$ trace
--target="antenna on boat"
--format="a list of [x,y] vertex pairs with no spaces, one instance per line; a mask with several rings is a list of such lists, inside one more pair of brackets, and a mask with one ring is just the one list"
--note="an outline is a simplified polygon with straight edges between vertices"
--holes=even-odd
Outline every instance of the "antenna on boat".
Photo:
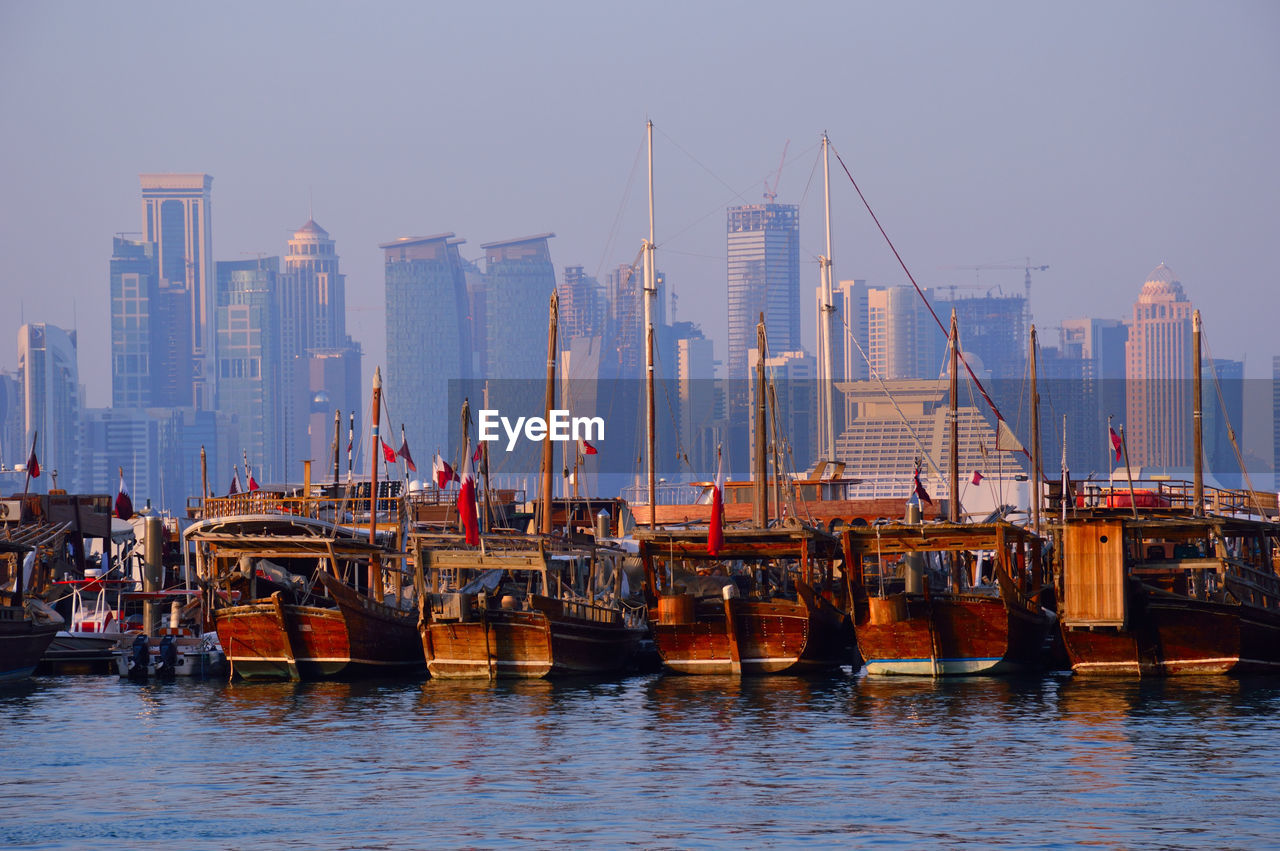
[[953,523],[958,523],[960,518],[959,491],[959,448],[958,425],[958,356],[959,352],[957,315],[954,306],[951,312],[949,338],[949,426],[950,454],[948,474],[949,482],[948,520]]

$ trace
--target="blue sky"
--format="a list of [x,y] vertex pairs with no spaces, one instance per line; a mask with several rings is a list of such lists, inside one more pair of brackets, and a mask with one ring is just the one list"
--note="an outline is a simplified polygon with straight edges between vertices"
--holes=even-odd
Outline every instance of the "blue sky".
[[[804,286],[816,285],[822,234],[818,139],[826,129],[920,284],[1022,290],[1021,270],[966,271],[947,267],[1031,262],[1051,267],[1033,278],[1033,310],[1047,345],[1059,319],[1084,315],[1126,318],[1148,271],[1165,261],[1203,312],[1214,355],[1246,359],[1249,376],[1269,376],[1279,299],[1271,258],[1280,218],[1280,4],[1267,2],[609,3],[37,3],[0,0],[0,279],[6,303],[0,322],[0,369],[16,367],[16,332],[23,318],[79,328],[81,372],[91,406],[109,402],[108,264],[112,234],[140,230],[140,172],[203,171],[213,175],[214,254],[223,261],[279,252],[310,210],[336,240],[348,281],[349,329],[369,354],[368,371],[384,360],[381,241],[450,230],[467,239],[463,255],[478,257],[485,242],[553,231],[552,259],[597,273],[635,258],[646,228],[642,149],[646,117],[655,121],[658,262],[679,295],[679,318],[697,320],[723,346],[725,324],[724,207],[757,200],[778,169],[778,200],[801,205]],[[836,276],[880,283],[907,282],[838,167],[833,170]]]

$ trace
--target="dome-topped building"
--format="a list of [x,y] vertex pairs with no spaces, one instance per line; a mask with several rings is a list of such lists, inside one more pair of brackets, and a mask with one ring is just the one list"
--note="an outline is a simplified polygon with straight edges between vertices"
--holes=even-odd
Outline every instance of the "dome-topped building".
[[1139,296],[1139,303],[1149,303],[1157,301],[1176,301],[1183,302],[1187,301],[1182,285],[1169,267],[1162,262],[1149,274]]
[[1148,275],[1133,309],[1133,317],[1126,349],[1126,427],[1131,463],[1137,466],[1156,467],[1186,466],[1191,456],[1190,436],[1192,359],[1191,355],[1193,307],[1172,270],[1162,262]]

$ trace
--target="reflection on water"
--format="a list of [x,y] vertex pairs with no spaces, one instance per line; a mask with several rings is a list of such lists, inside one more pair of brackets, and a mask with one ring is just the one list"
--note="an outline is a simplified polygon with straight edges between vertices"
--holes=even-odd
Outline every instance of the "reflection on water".
[[0,691],[0,717],[6,718],[7,783],[0,838],[4,846],[79,847],[111,840],[190,847],[425,847],[523,844],[538,847],[576,841],[611,847],[788,846],[805,839],[826,844],[973,845],[1237,846],[1267,844],[1280,834],[1270,794],[1280,733],[1280,680],[931,679],[875,678],[846,674],[815,679],[646,676],[614,681],[449,681],[409,679],[342,683],[132,683],[112,677],[41,678]]

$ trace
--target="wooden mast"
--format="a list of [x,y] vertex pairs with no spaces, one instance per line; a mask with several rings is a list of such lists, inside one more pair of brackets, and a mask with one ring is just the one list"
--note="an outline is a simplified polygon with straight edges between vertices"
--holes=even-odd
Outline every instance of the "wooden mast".
[[643,300],[645,336],[646,390],[646,432],[647,488],[650,530],[656,528],[655,416],[653,342],[654,331],[652,309],[652,300],[656,292],[653,172],[653,123],[650,119],[647,123],[648,168],[648,210],[649,234],[643,245]]
[[949,439],[950,445],[948,473],[949,481],[948,520],[953,523],[958,523],[960,518],[959,491],[959,449],[958,426],[958,327],[956,310],[952,308],[950,320],[949,385]]
[[824,170],[826,247],[826,255],[819,257],[820,271],[821,302],[819,316],[820,393],[820,402],[822,410],[820,425],[822,432],[821,449],[824,454],[824,460],[835,462],[834,371],[833,323],[835,311],[833,293],[833,260],[829,166],[829,138],[824,130],[822,141]]
[[1203,441],[1202,400],[1201,321],[1199,310],[1193,312],[1192,320],[1193,334],[1193,463],[1194,479],[1193,484],[1194,506],[1194,515],[1199,517],[1204,515]]
[[1040,482],[1041,454],[1039,420],[1039,399],[1037,379],[1037,334],[1035,326],[1030,325],[1029,348],[1031,399],[1030,403],[1032,455],[1031,460],[1032,473],[1031,478],[1032,487],[1031,498],[1032,524],[1037,536],[1041,531],[1041,486]]
[[[371,408],[371,473],[370,488],[369,541],[371,545],[377,545],[376,529],[378,468],[381,451],[381,441],[379,432],[382,382],[379,368],[375,368]],[[370,596],[380,604],[384,601],[380,556],[376,551],[370,555],[368,570],[368,586]]]
[[758,528],[766,528],[768,519],[768,500],[766,458],[767,426],[766,409],[767,402],[765,380],[766,337],[763,312],[761,312],[757,328],[756,398],[755,417],[755,438],[753,462],[753,525]]
[[[558,308],[558,292],[553,289],[550,300],[548,331],[546,383],[545,393],[544,422],[550,423],[555,402],[555,384]],[[540,471],[541,488],[540,517],[540,534],[550,535],[552,531],[552,488],[553,444],[548,434],[543,441]]]

